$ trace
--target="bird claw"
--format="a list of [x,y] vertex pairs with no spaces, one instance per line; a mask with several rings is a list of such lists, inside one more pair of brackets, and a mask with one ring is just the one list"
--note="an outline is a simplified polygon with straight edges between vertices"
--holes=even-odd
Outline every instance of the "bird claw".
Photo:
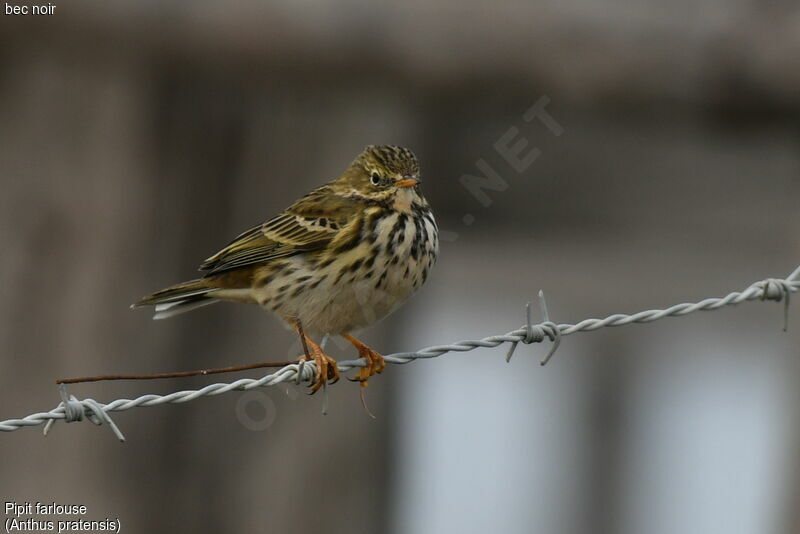
[[367,365],[361,368],[352,381],[360,382],[361,387],[364,388],[368,386],[368,379],[374,375],[381,373],[385,368],[385,361],[383,356],[379,353],[363,345],[358,348],[359,356],[365,359]]
[[[324,386],[328,381],[332,384],[336,383],[340,378],[337,361],[330,357],[320,349],[315,347],[311,349],[312,355],[312,359],[315,365],[315,375],[309,388],[310,390],[309,394],[312,395]],[[299,358],[300,361],[308,361],[307,357],[304,355]]]

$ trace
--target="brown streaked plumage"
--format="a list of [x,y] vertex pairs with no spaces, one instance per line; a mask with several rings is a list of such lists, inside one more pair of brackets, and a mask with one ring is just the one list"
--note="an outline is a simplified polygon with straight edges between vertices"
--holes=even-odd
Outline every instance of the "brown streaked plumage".
[[337,179],[310,192],[277,216],[243,233],[224,248],[203,262],[199,269],[205,273],[201,278],[166,288],[140,300],[134,306],[155,305],[155,319],[165,318],[222,300],[256,303],[272,311],[299,335],[308,355],[316,361],[316,376],[311,388],[315,392],[329,379],[338,380],[336,365],[312,339],[312,335],[341,335],[354,345],[367,364],[355,377],[365,386],[369,377],[383,369],[383,357],[349,334],[370,325],[393,311],[424,283],[438,255],[438,229],[431,211],[419,188],[419,165],[413,153],[404,147],[388,146],[368,146]]

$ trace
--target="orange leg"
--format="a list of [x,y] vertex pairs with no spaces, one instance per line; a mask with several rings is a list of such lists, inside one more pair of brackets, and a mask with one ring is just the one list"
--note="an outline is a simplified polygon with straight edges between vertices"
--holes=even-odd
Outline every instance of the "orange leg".
[[332,384],[339,380],[340,377],[336,360],[328,356],[319,345],[304,333],[300,322],[296,320],[295,329],[299,336],[304,349],[304,355],[299,357],[299,361],[304,361],[313,360],[315,364],[315,376],[310,388],[312,394],[317,391],[330,379]]
[[367,346],[349,334],[344,334],[341,336],[351,343],[358,350],[359,356],[366,360],[367,366],[360,369],[354,380],[359,381],[362,387],[368,386],[368,379],[372,376],[383,371],[385,367],[385,361],[382,355]]

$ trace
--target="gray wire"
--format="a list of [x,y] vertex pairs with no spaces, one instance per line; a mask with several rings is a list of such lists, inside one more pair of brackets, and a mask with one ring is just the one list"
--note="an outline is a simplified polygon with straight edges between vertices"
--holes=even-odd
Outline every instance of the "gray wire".
[[[557,324],[550,321],[543,293],[539,293],[543,322],[531,325],[530,303],[526,306],[527,324],[506,334],[491,336],[477,340],[465,340],[450,344],[427,347],[414,352],[395,353],[384,357],[388,363],[403,364],[419,359],[434,358],[450,352],[466,352],[481,348],[492,348],[507,343],[512,344],[506,357],[509,361],[518,343],[528,344],[549,339],[553,344],[550,351],[541,363],[546,364],[563,337],[571,334],[636,323],[648,323],[668,317],[682,316],[698,311],[710,311],[752,300],[784,301],[784,331],[788,324],[788,312],[791,293],[800,289],[800,265],[786,279],[769,278],[755,283],[740,292],[733,292],[722,298],[708,298],[696,303],[683,303],[659,310],[648,310],[629,315],[614,314],[602,319],[589,318],[574,324]],[[51,411],[32,414],[22,418],[0,421],[0,431],[11,432],[24,427],[45,424],[45,435],[56,421],[74,422],[86,418],[96,424],[107,424],[122,442],[124,437],[110,417],[109,412],[125,411],[137,407],[146,407],[172,403],[186,403],[201,397],[221,395],[233,391],[243,391],[276,385],[287,381],[310,382],[313,378],[315,370],[313,361],[288,365],[258,379],[243,378],[230,383],[214,383],[197,390],[185,390],[166,395],[147,394],[133,399],[119,399],[103,404],[91,399],[79,399],[68,395],[63,383],[59,389],[62,402]],[[340,361],[338,367],[341,373],[366,365],[363,359]]]

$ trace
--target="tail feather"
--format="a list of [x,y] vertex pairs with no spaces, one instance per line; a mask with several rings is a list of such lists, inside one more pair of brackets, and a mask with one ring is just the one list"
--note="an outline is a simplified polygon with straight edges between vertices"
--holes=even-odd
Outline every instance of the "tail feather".
[[198,308],[219,302],[217,299],[203,296],[199,297],[191,297],[185,300],[159,304],[155,305],[155,313],[152,319],[157,320],[166,319]]
[[130,307],[135,308],[146,306],[155,306],[154,319],[163,319],[217,302],[212,294],[220,289],[213,287],[208,279],[197,279],[172,286],[156,292],[143,298]]

